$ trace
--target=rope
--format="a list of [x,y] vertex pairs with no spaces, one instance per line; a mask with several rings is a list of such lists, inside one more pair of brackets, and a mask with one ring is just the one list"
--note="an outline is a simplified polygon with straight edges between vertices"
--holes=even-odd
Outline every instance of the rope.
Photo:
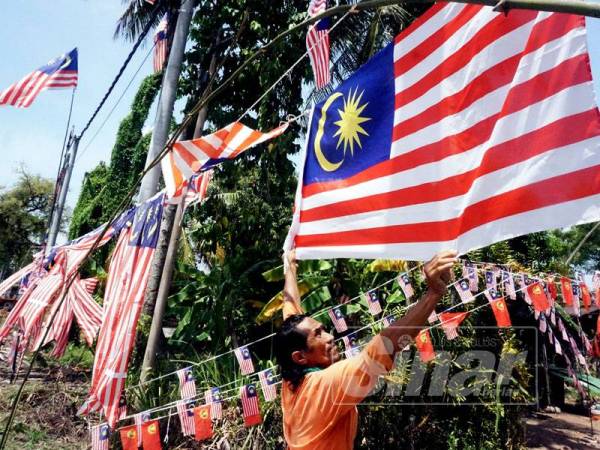
[[81,139],[103,106],[127,67],[137,49],[141,44],[154,23],[156,17],[160,11],[159,4],[154,9],[147,23],[144,27],[130,52],[126,58],[111,84],[90,118],[82,130],[77,139]]
[[142,68],[155,47],[156,43],[155,42],[149,50],[127,85],[106,117],[95,133],[92,137],[88,142],[86,146],[77,156],[75,162],[77,162],[89,148],[105,125],[128,90],[132,84],[138,74]]

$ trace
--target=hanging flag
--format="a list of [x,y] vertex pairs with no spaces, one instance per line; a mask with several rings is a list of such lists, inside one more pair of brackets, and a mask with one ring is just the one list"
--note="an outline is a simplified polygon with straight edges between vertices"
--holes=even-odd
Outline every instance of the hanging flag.
[[120,429],[120,436],[123,450],[138,450],[138,436],[137,429],[136,425],[130,425]]
[[191,367],[186,367],[188,368],[181,369],[177,371],[177,375],[179,380],[180,386],[180,394],[182,399],[189,399],[195,397],[197,394],[196,390],[195,379]]
[[595,300],[596,306],[600,308],[600,271],[595,271],[593,277],[592,276],[593,289],[595,296]]
[[242,386],[240,390],[244,420],[244,427],[250,427],[262,423],[262,418],[260,413],[258,397],[254,384],[247,384],[249,385]]
[[136,208],[131,226],[122,230],[111,259],[104,300],[104,318],[97,341],[92,381],[89,396],[79,412],[85,414],[102,409],[109,423],[114,426],[118,419],[118,402],[126,380],[128,363],[133,349],[137,323],[140,315],[145,290],[155,249],[158,241],[163,206],[164,194],[160,194]]
[[346,358],[350,358],[359,354],[360,350],[357,340],[357,335],[353,333],[343,337],[342,340],[344,344],[345,349],[344,353]]
[[183,190],[187,187],[188,181],[196,173],[205,171],[228,159],[233,159],[252,147],[281,135],[287,128],[289,124],[285,123],[266,133],[254,130],[237,121],[209,135],[187,141],[179,141],[174,144],[171,151],[160,161],[168,198],[177,197],[183,194]]
[[538,282],[528,286],[526,290],[527,293],[532,302],[534,309],[539,312],[542,312],[549,308],[550,308],[550,304],[542,286]]
[[382,310],[380,302],[377,291],[373,290],[369,291],[365,294],[365,298],[370,314],[374,316],[380,314]]
[[120,396],[119,398],[118,407],[118,420],[122,420],[126,417],[127,413],[127,402],[125,396],[125,392],[123,391]]
[[504,289],[507,296],[513,300],[516,300],[516,292],[515,285],[513,277],[511,273],[507,271],[503,271],[502,273],[502,277]]
[[137,436],[137,446],[140,447],[142,446],[142,426],[143,424],[151,419],[151,417],[150,413],[146,412],[140,412],[142,413],[135,414],[134,417],[134,422],[136,426]]
[[415,339],[415,344],[419,352],[420,358],[422,362],[427,363],[435,358],[435,353],[431,339],[431,335],[427,329],[422,329],[418,334]]
[[52,60],[45,65],[32,72],[0,93],[0,106],[9,105],[19,108],[25,108],[30,106],[40,92],[47,89],[53,89],[76,88],[78,80],[78,62],[77,47],[72,51]]
[[554,343],[554,347],[556,354],[561,355],[563,355],[562,348],[562,347],[558,339],[554,338],[553,339]]
[[234,350],[235,355],[240,366],[241,372],[244,376],[250,374],[254,372],[254,368],[252,360],[251,354],[247,347],[243,346]]
[[438,316],[435,310],[433,310],[428,317],[427,321],[428,321],[429,324],[432,324],[438,321]]
[[565,327],[564,328],[564,324],[560,318],[558,320],[558,328],[561,333],[561,338],[566,341],[568,341],[569,337],[569,336]]
[[469,282],[471,292],[478,292],[478,282],[479,282],[477,270],[471,263],[465,263],[463,270],[463,278],[467,278]]
[[163,70],[168,56],[168,31],[169,21],[168,14],[165,14],[159,23],[154,36],[153,68],[155,73]]
[[340,306],[329,309],[328,314],[332,321],[335,328],[338,333],[342,333],[348,329],[343,313]]
[[[500,15],[488,6],[441,2],[434,5],[314,108],[307,135],[305,156],[287,248],[295,245],[297,258],[384,258],[425,260],[450,246],[460,254],[509,238],[543,230],[600,220],[596,197],[600,191],[600,178],[596,176],[600,162],[600,117],[595,99],[586,43],[585,19],[581,16],[522,10]],[[559,41],[561,52],[553,50]]]
[[92,426],[90,430],[91,438],[91,444],[92,450],[109,450],[109,434],[110,430],[108,424],[102,424],[100,425]]
[[587,310],[588,312],[591,305],[591,296],[588,288],[584,281],[579,282],[579,286],[581,294],[581,298],[585,309]]
[[553,326],[555,326],[557,325],[556,320],[555,308],[551,308],[550,317],[550,321]]
[[402,290],[407,301],[411,299],[414,295],[414,290],[410,281],[409,275],[406,273],[402,273],[404,274],[400,274],[397,278],[397,281],[399,285]]
[[210,405],[202,405],[195,408],[193,414],[194,419],[195,423],[195,441],[201,441],[211,439],[213,435],[211,414],[210,409]]
[[485,272],[485,277],[486,289],[492,289],[496,287],[496,279],[494,274],[495,273],[490,270],[489,270]]
[[199,174],[193,175],[187,183],[186,181],[187,190],[185,190],[184,209],[195,204],[200,203],[205,199],[208,188],[213,175],[213,169]]
[[[330,19],[326,18],[320,20],[313,24],[309,25],[306,38],[306,45],[314,75],[316,86],[319,90],[330,82],[330,58],[329,37]],[[327,9],[327,4],[326,0],[311,0],[309,4],[308,15],[313,17],[322,13]]]
[[475,301],[475,298],[470,289],[470,286],[468,280],[462,279],[457,283],[453,284],[458,293],[462,303],[466,304]]
[[573,306],[573,295],[571,283],[570,279],[569,279],[565,277],[561,277],[560,284],[561,282],[561,288],[563,300],[566,306]]
[[217,387],[213,387],[205,391],[205,400],[206,404],[211,404],[211,418],[216,420],[222,418],[222,410],[220,389]]
[[468,316],[468,312],[443,312],[438,315],[440,319],[440,324],[448,340],[452,340],[459,337],[457,329],[464,320]]
[[385,328],[386,328],[392,325],[396,320],[396,318],[394,314],[390,314],[390,315],[384,317],[382,320],[384,327]]
[[538,327],[540,331],[540,332],[544,333],[546,332],[548,328],[546,320],[544,315],[540,315],[538,319]]
[[490,290],[485,292],[486,297],[492,308],[492,310],[499,328],[507,328],[512,326],[511,321],[507,306],[505,301],[503,297],[495,290]]
[[158,420],[152,420],[147,422],[142,425],[142,444],[143,450],[162,450],[160,435],[160,429]]
[[177,408],[178,416],[180,421],[182,433],[185,436],[192,436],[196,434],[195,427],[195,421],[194,414],[195,402],[187,400],[181,400],[177,402]]
[[573,314],[578,317],[580,316],[580,292],[579,285],[575,282],[573,280],[571,287],[572,292],[573,296],[573,304],[572,306],[573,310]]
[[556,301],[558,294],[553,276],[549,276],[546,281],[547,289],[548,287],[548,292],[553,301]]
[[264,398],[268,402],[273,400],[277,397],[277,392],[275,383],[273,370],[269,368],[258,373]]

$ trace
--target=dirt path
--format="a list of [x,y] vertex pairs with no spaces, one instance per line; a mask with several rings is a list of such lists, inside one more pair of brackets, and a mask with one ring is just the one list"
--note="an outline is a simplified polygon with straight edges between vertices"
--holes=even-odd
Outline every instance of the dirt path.
[[527,449],[538,450],[591,450],[600,449],[600,422],[594,422],[594,435],[590,435],[590,421],[588,416],[584,416],[564,411],[558,414],[534,413],[526,420]]

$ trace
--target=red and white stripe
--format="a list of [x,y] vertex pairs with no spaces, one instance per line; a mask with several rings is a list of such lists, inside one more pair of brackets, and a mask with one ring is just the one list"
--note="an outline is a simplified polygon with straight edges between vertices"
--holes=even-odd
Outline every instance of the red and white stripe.
[[88,345],[92,346],[102,323],[102,308],[89,293],[89,281],[97,279],[89,279],[77,280],[72,284],[68,294],[69,305],[72,309],[78,325]]
[[[242,402],[243,416],[248,417],[256,416],[260,415],[260,411],[259,407],[258,396],[255,385],[253,384],[248,384],[240,388],[240,394]],[[252,392],[253,394],[248,393]]]
[[0,93],[0,106],[9,105],[19,108],[25,108],[30,106],[40,92],[47,89],[56,89],[72,87],[76,87],[78,80],[78,71],[68,70],[59,70],[53,74],[49,74],[36,70],[10,86]]
[[273,373],[272,369],[267,369],[259,372],[259,379],[261,386],[264,398],[268,402],[274,400],[277,396],[277,390],[273,380]]
[[4,295],[8,291],[15,285],[20,282],[23,277],[24,277],[36,268],[36,262],[32,262],[11,275],[0,283],[0,296]]
[[204,171],[216,164],[222,159],[233,159],[243,152],[254,146],[281,135],[289,127],[286,123],[266,133],[254,130],[237,121],[216,132],[193,140],[176,142],[171,150],[161,161],[162,171],[168,197],[178,196],[182,194],[182,190],[186,185],[186,181],[198,172]]
[[[316,24],[311,24],[308,29],[306,39],[306,45],[314,75],[316,87],[320,89],[330,82],[330,48],[329,29],[318,30]],[[325,11],[327,7],[327,0],[312,0],[309,5],[308,13],[311,18]]]
[[91,442],[91,446],[92,450],[109,450],[109,432],[108,425],[104,424],[100,425],[93,426],[90,428]]
[[188,408],[188,402],[184,400],[177,401],[177,410],[181,425],[181,429],[184,436],[191,436],[195,435],[195,431],[194,412],[193,408]]
[[119,418],[119,400],[125,384],[128,363],[133,347],[136,327],[141,311],[145,289],[155,248],[149,247],[130,246],[129,242],[132,232],[130,227],[122,231],[113,254],[106,286],[102,324],[97,342],[95,360],[90,395],[79,413],[84,414],[102,409],[110,425],[114,426]]
[[440,324],[448,340],[456,339],[459,335],[457,330],[463,320],[467,317],[468,313],[464,312],[460,313],[450,312],[443,312],[438,315],[440,320]]
[[179,380],[180,386],[180,394],[182,399],[189,399],[195,397],[197,393],[196,391],[196,387],[191,368],[189,367],[177,371],[177,375]]
[[370,291],[365,294],[365,298],[369,311],[371,315],[379,315],[382,311],[381,304],[376,291]]
[[338,333],[342,333],[348,329],[346,321],[340,308],[336,307],[329,310],[328,314],[335,328]]
[[168,38],[167,34],[168,30],[168,17],[166,13],[159,23],[154,36],[154,41],[153,68],[155,73],[162,71],[167,60],[169,47],[168,46]]
[[220,393],[218,393],[218,387],[217,390],[216,397],[213,393],[211,389],[206,390],[204,396],[205,394],[205,403],[211,405],[211,419],[222,419],[222,406],[220,398],[217,396],[220,396]]
[[395,111],[390,158],[347,179],[304,186],[297,197],[294,230],[297,255],[300,259],[344,257],[426,259],[442,249],[456,249],[460,254],[498,241],[532,232],[600,220],[600,115],[595,101],[586,42],[585,21],[581,16],[532,11],[511,11],[509,15],[493,12],[491,7],[438,2],[394,41]]
[[208,170],[192,177],[187,187],[184,200],[184,209],[195,204],[200,203],[205,199],[208,188],[213,175],[213,170]]

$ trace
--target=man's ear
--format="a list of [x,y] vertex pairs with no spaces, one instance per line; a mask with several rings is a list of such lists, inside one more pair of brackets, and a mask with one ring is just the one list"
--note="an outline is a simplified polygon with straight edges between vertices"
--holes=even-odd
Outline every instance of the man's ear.
[[307,360],[305,356],[303,351],[297,350],[292,352],[291,357],[291,358],[293,362],[299,365],[305,365],[307,364]]

